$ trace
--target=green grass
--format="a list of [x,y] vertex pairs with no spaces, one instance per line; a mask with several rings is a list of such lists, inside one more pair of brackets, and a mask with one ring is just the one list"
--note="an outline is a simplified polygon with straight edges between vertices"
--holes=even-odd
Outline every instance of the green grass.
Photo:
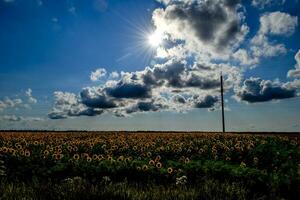
[[[58,183],[46,182],[48,183],[42,183],[35,181],[29,183],[19,182],[9,183],[4,180],[1,182],[0,189],[3,193],[1,199],[5,200],[22,199],[46,199],[75,199],[81,200],[90,199],[103,199],[110,200],[108,199],[140,200],[149,199],[157,200],[162,199],[166,200],[205,199],[222,199],[226,200],[237,199],[245,199],[250,198],[251,195],[248,190],[238,183],[221,182],[213,179],[207,179],[200,182],[195,185],[177,185],[173,184],[167,185],[162,185],[154,183],[133,183],[126,180],[119,182],[103,181],[93,184],[86,180],[76,177],[77,178],[67,179]],[[268,197],[260,197],[264,199]]]

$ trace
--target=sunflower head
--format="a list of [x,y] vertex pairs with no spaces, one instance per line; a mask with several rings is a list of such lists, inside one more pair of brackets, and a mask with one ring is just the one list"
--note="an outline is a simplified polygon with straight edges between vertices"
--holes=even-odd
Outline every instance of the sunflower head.
[[156,165],[156,166],[159,170],[162,166],[162,163],[158,162]]

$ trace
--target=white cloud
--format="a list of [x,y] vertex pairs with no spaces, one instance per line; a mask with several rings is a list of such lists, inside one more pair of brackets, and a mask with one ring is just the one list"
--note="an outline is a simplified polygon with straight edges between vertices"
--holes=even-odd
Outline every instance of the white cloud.
[[289,70],[287,76],[289,77],[296,78],[300,78],[300,49],[299,49],[295,56],[296,63],[295,68],[296,69],[293,69]]
[[239,64],[246,65],[250,65],[254,66],[259,63],[259,59],[256,57],[251,57],[247,51],[248,50],[242,49],[237,50],[233,55],[233,58],[239,61],[241,63]]
[[105,76],[107,72],[106,71],[104,68],[98,68],[100,69],[95,70],[97,71],[91,72],[90,79],[92,81],[97,81],[101,78]]
[[0,116],[0,120],[3,121],[17,122],[24,121],[30,122],[37,121],[42,121],[46,120],[44,118],[36,117],[27,117],[12,115],[3,115],[5,116]]
[[278,35],[289,36],[293,34],[298,24],[298,17],[296,16],[292,16],[287,13],[285,13],[277,11],[278,12],[273,12],[265,14],[260,18],[260,31],[259,29],[260,34],[265,34],[263,35],[269,34]]
[[54,94],[54,106],[51,111],[52,112],[48,113],[48,117],[52,119],[61,119],[69,117],[79,116],[83,115],[88,116],[92,116],[98,114],[99,114],[103,111],[100,110],[88,108],[88,107],[81,103],[81,101],[80,97],[73,93],[57,91],[55,91]]
[[274,5],[282,5],[284,4],[286,0],[252,0],[252,5],[254,6],[262,9],[263,8]]
[[32,90],[33,89],[29,88],[28,89],[25,93],[25,94],[28,99],[29,103],[33,103],[33,104],[37,103],[37,99],[32,96]]
[[109,78],[110,79],[115,79],[119,78],[120,75],[119,74],[117,71],[114,71],[110,73]]
[[16,108],[21,107],[23,102],[22,99],[18,98],[12,99],[8,97],[5,97],[4,100],[0,100],[0,111],[3,111],[4,109],[11,108]]
[[32,96],[32,91],[29,87],[28,90],[25,91],[25,96],[27,99],[28,104],[24,99],[24,97],[20,98],[15,98],[5,97],[4,99],[0,100],[0,111],[2,111],[6,109],[12,108],[16,109],[21,108],[30,108],[29,104],[28,103],[34,104],[37,103],[37,99]]
[[156,53],[156,57],[159,58],[166,58],[170,59],[176,57],[174,58],[182,59],[186,58],[188,55],[187,49],[186,49],[184,45],[180,44],[170,48],[165,48],[161,47],[157,48]]
[[250,54],[254,58],[258,60],[262,57],[271,57],[283,54],[287,52],[286,48],[284,44],[279,44],[270,41],[269,37],[273,35],[284,36],[289,36],[294,33],[296,28],[298,24],[298,18],[290,15],[288,13],[278,12],[272,12],[264,14],[260,18],[260,27],[257,33],[251,40]]

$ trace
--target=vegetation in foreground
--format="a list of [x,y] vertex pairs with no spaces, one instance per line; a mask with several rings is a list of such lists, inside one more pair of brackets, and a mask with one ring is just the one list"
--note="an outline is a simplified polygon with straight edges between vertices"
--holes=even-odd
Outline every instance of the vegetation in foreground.
[[139,133],[129,134],[125,133],[111,134],[81,133],[0,133],[0,192],[0,199],[141,199],[296,199],[300,194],[299,188],[300,178],[300,159],[299,142],[297,137],[267,136],[259,136],[235,134],[178,134],[155,134]]

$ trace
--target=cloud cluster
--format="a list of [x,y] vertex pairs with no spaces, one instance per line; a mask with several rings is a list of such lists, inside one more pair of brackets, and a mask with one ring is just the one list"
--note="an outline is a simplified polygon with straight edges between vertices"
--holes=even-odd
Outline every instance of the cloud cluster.
[[263,14],[260,18],[260,26],[258,31],[256,35],[251,39],[250,43],[250,47],[248,50],[244,49],[239,49],[231,56],[238,61],[243,65],[255,66],[259,63],[261,58],[268,57],[272,57],[285,54],[287,50],[284,44],[277,43],[270,40],[270,37],[277,36],[281,36],[286,37],[290,36],[294,33],[296,28],[298,24],[298,16],[291,16],[290,14],[277,11]]
[[273,100],[283,99],[295,97],[297,96],[296,91],[296,89],[289,86],[291,85],[287,84],[283,84],[278,81],[263,80],[259,78],[255,78],[251,77],[250,78],[245,80],[243,83],[242,87],[238,90],[236,92],[236,97],[237,99],[251,103],[259,102],[263,102]]
[[298,18],[282,12],[276,11],[278,12],[273,12],[265,14],[260,17],[260,28],[258,32],[255,37],[251,41],[252,46],[251,48],[252,54],[256,57],[270,57],[286,53],[287,50],[283,44],[277,44],[269,42],[269,36],[275,35],[282,36],[289,36],[293,34],[298,23]]
[[0,100],[0,111],[3,111],[4,109],[11,108],[16,108],[21,106],[23,102],[22,99],[18,98],[12,99],[8,97],[6,97],[2,100]]
[[205,108],[210,109],[217,106],[220,85],[219,74],[219,69],[223,66],[223,72],[225,77],[226,89],[232,88],[236,83],[240,81],[240,74],[239,70],[225,65],[205,63],[199,63],[189,64],[185,61],[173,59],[161,64],[157,64],[152,67],[146,67],[143,71],[129,72],[122,72],[120,80],[109,80],[104,84],[98,87],[89,87],[83,88],[79,95],[66,92],[55,92],[54,95],[55,100],[53,110],[47,115],[53,119],[58,119],[83,115],[92,116],[104,113],[111,113],[117,116],[125,116],[139,112],[157,112],[163,110],[168,110],[183,111],[195,108]]
[[186,49],[187,50],[193,53],[201,53],[213,58],[225,56],[240,43],[248,32],[248,28],[243,21],[244,17],[243,11],[238,11],[241,5],[239,0],[210,0],[206,1],[200,0],[187,0],[181,1],[177,0],[163,1],[167,6],[163,9],[156,9],[153,13],[153,21],[156,28],[169,36],[171,40],[183,41]]
[[32,91],[31,88],[29,88],[25,91],[25,95],[22,97],[21,98],[19,97],[14,98],[6,97],[4,99],[0,100],[0,112],[6,109],[10,109],[11,108],[15,109],[22,108],[30,108],[30,104],[35,104],[37,103],[37,99],[32,95]]

